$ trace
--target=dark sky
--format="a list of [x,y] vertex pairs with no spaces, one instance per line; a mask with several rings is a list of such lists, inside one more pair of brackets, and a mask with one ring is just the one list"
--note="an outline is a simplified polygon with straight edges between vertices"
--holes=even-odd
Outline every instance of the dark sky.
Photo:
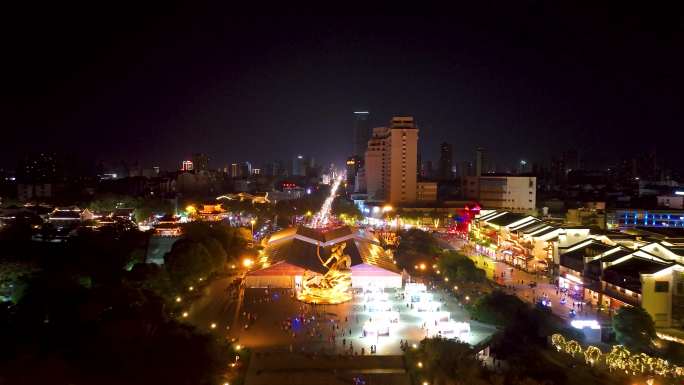
[[239,9],[180,6],[164,8],[32,9],[6,11],[3,32],[4,91],[3,122],[5,138],[0,160],[10,166],[24,152],[48,149],[104,160],[125,160],[173,168],[195,151],[209,153],[212,167],[245,160],[256,162],[291,158],[298,153],[309,153],[322,162],[339,162],[352,151],[353,110],[370,110],[373,125],[385,124],[393,114],[413,114],[421,128],[420,145],[425,159],[437,159],[440,141],[454,142],[456,160],[472,158],[475,146],[484,146],[500,168],[518,159],[544,160],[567,148],[578,148],[591,165],[654,150],[672,166],[681,168],[684,134],[684,19],[682,9],[558,6],[559,2],[503,2],[476,9],[460,7],[430,14],[376,15],[358,8],[348,15],[302,15],[292,11],[274,16],[251,16]]

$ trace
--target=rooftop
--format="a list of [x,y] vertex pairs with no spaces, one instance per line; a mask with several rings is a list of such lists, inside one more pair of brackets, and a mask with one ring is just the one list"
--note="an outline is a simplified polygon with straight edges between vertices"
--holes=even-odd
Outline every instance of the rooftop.
[[639,293],[641,293],[641,289],[640,274],[652,274],[671,266],[675,263],[665,263],[635,256],[617,264],[608,267],[604,269],[604,280],[617,286]]
[[55,209],[50,215],[50,219],[80,219],[80,211],[74,210],[69,210]]
[[296,234],[313,239],[320,242],[326,243],[334,240],[340,238],[350,235],[353,233],[350,227],[346,226],[343,226],[328,230],[321,230],[303,226],[296,227]]
[[604,253],[616,247],[617,246],[611,246],[595,240],[592,240],[586,245],[560,255],[560,264],[577,271],[583,271],[585,262],[584,258],[594,257]]
[[541,221],[536,220],[523,225],[523,226],[516,228],[515,231],[521,232],[525,234],[535,231],[547,225],[547,224]]
[[[302,226],[295,228],[290,228],[274,234],[268,242],[265,253],[271,265],[282,262],[319,273],[327,273],[327,269],[322,263],[329,258],[333,247],[342,243],[346,245],[344,251],[351,259],[351,266],[362,264],[367,264],[380,267],[387,270],[395,272],[399,271],[393,261],[383,248],[378,245],[373,238],[353,231],[350,227],[345,226],[326,232]],[[298,237],[299,234],[305,238]],[[328,244],[324,246],[320,244]]]
[[515,213],[507,212],[502,215],[486,221],[488,223],[499,226],[506,226],[512,224],[528,216],[527,215]]

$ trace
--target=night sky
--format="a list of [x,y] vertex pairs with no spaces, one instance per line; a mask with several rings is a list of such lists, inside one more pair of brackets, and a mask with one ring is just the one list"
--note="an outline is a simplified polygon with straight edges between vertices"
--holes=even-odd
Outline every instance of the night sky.
[[684,136],[684,20],[682,9],[558,6],[557,2],[504,2],[477,9],[458,8],[429,15],[380,15],[349,5],[348,15],[302,15],[292,11],[274,16],[250,16],[238,9],[181,6],[170,8],[52,9],[8,10],[3,28],[4,76],[3,131],[5,138],[0,160],[10,166],[24,153],[43,149],[78,154],[96,160],[123,160],[172,169],[194,152],[209,153],[212,168],[236,161],[287,160],[299,153],[312,154],[319,162],[341,162],[352,150],[353,110],[370,110],[373,126],[383,125],[395,114],[413,114],[421,130],[420,147],[424,159],[437,159],[440,141],[453,142],[456,160],[471,159],[476,146],[484,146],[500,169],[519,159],[545,161],[558,151],[577,148],[591,167],[656,149],[672,168],[680,168]]

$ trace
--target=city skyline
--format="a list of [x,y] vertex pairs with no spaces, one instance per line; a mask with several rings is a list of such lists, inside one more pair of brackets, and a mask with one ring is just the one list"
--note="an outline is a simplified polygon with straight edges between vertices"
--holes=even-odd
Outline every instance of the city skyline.
[[450,9],[384,7],[381,14],[368,4],[321,15],[288,3],[286,12],[262,6],[257,14],[232,3],[98,4],[10,4],[4,7],[3,142],[0,164],[0,384],[308,384],[496,385],[537,384],[684,384],[684,120],[684,9],[661,5],[526,1],[450,4]]
[[[146,8],[134,15],[112,13],[100,19],[71,20],[56,31],[54,18],[39,15],[26,22],[34,28],[9,46],[13,76],[5,90],[11,95],[5,117],[9,144],[23,143],[21,150],[78,152],[95,160],[127,160],[172,169],[195,152],[207,153],[217,167],[236,161],[267,162],[306,152],[324,164],[344,165],[353,145],[354,111],[370,111],[370,127],[380,126],[394,115],[413,115],[421,128],[421,159],[437,161],[440,142],[453,143],[455,162],[473,159],[475,147],[484,147],[497,165],[514,165],[520,158],[540,162],[568,149],[583,149],[586,164],[604,166],[637,153],[658,150],[661,159],[676,169],[676,140],[656,140],[660,138],[681,138],[684,119],[680,89],[682,84],[682,23],[662,10],[633,8],[597,8],[588,13],[578,7],[531,4],[500,6],[492,12],[471,7],[452,17],[360,16],[335,18],[294,15],[240,19],[215,10],[178,7],[160,14]],[[3,164],[9,164],[20,155],[12,145],[2,155]],[[41,139],[24,142],[26,131]],[[385,27],[410,24],[410,29]]]

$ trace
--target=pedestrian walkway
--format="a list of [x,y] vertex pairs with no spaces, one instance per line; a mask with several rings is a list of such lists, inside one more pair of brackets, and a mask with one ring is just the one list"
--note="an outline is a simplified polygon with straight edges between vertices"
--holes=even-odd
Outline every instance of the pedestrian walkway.
[[[477,252],[463,240],[454,240],[447,242],[453,249],[461,252],[474,261],[477,267],[485,270],[489,279],[502,286],[505,291],[531,304],[535,305],[543,299],[550,303],[551,310],[556,315],[566,320],[579,319],[595,319],[602,323],[610,323],[610,316],[604,312],[598,312],[596,308],[575,300],[564,293],[553,283],[551,283],[549,277],[539,274],[530,273],[510,265],[502,261],[497,261],[486,255]],[[571,310],[575,310],[575,316],[571,316]]]

